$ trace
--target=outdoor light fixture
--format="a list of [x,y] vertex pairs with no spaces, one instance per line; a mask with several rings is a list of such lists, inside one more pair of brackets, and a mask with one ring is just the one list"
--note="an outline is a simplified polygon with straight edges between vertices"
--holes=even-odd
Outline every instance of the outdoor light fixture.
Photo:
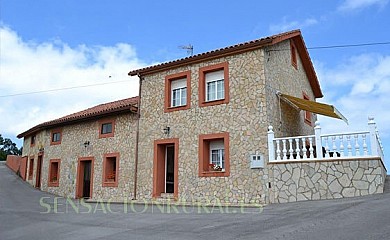
[[85,148],[90,145],[90,141],[85,141],[84,144],[83,144]]
[[168,126],[167,126],[162,130],[164,130],[164,134],[169,135],[170,131],[170,127]]

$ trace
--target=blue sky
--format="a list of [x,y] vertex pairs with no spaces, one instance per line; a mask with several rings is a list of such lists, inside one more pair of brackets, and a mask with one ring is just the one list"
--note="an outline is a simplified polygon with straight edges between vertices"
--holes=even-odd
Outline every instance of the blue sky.
[[[0,47],[0,99],[2,103],[0,107],[0,132],[6,137],[12,138],[20,145],[22,141],[14,139],[17,134],[39,123],[101,103],[137,95],[137,79],[128,77],[127,71],[153,64],[185,57],[187,52],[177,46],[190,44],[194,45],[194,53],[199,53],[294,29],[301,29],[307,47],[383,42],[390,42],[390,0],[288,1],[203,1],[142,1],[106,0],[95,1],[71,0],[58,1],[48,0],[1,0],[0,5]],[[308,49],[322,87],[325,97],[317,101],[333,104],[349,119],[350,125],[346,126],[342,121],[321,117],[323,132],[367,130],[367,116],[375,116],[386,153],[390,142],[390,98],[386,97],[390,89],[390,44],[384,45],[326,49]],[[112,84],[61,91],[7,97],[6,95],[45,90],[108,83]]]

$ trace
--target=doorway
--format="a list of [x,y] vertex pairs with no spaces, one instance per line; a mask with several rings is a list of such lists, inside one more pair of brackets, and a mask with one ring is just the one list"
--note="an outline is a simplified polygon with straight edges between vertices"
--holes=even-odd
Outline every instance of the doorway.
[[76,198],[84,198],[88,199],[92,197],[93,187],[93,165],[94,159],[92,158],[80,158],[78,164],[77,176],[76,189]]
[[41,180],[42,164],[42,155],[39,155],[38,157],[36,173],[36,182],[35,187],[38,189],[40,189],[41,185]]
[[178,139],[165,139],[161,140],[155,140],[154,152],[153,175],[153,190],[152,197],[160,197],[162,193],[171,193],[176,199],[178,195],[178,151],[179,143]]
[[174,175],[174,145],[167,145],[165,151],[166,155],[165,160],[165,193],[174,193],[174,180],[175,182]]

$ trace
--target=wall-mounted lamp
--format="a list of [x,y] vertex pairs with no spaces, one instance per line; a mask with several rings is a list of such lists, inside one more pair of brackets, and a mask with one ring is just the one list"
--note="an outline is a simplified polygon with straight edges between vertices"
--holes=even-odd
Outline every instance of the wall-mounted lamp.
[[167,126],[162,130],[164,130],[164,134],[169,135],[170,133],[170,128],[171,127]]
[[84,145],[85,148],[88,148],[86,147],[90,145],[90,141],[85,141],[83,145]]

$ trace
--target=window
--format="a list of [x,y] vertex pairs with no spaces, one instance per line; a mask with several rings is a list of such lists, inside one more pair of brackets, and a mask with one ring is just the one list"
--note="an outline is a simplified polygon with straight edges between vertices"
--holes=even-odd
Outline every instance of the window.
[[[311,112],[307,111],[304,111],[304,121],[311,126],[312,121],[311,117],[312,119],[312,115]],[[308,100],[310,100],[309,96],[304,92],[303,93],[303,99]]]
[[29,170],[28,179],[31,180],[32,180],[33,176],[34,161],[34,159],[30,157],[29,166]]
[[188,71],[166,76],[165,81],[165,96],[164,111],[169,112],[179,110],[189,109],[190,105],[191,85],[190,78],[191,72]]
[[104,155],[103,166],[103,187],[117,187],[118,185],[118,179],[119,159],[119,153],[110,153]]
[[176,80],[171,82],[171,103],[171,107],[175,107],[182,106],[186,105],[187,95],[186,79],[179,79],[181,80]]
[[105,120],[99,121],[99,138],[113,137],[114,136],[115,128],[115,120],[111,119],[107,120]]
[[35,145],[36,139],[36,135],[33,135],[31,136],[30,147],[33,147]]
[[111,122],[109,123],[103,123],[101,129],[101,134],[107,134],[112,133],[112,124]]
[[225,169],[225,163],[224,159],[225,157],[224,144],[223,140],[215,140],[217,141],[212,141],[208,144],[210,144],[210,162],[211,166],[215,169],[219,169],[220,167],[221,171],[224,171]]
[[296,70],[297,68],[297,61],[296,48],[292,40],[290,41],[291,57],[291,61],[292,65]]
[[49,165],[48,185],[50,187],[57,187],[59,186],[60,170],[60,160],[58,159],[51,159]]
[[229,150],[229,133],[218,133],[216,134],[205,134],[199,136],[199,177],[226,177],[230,175]]
[[199,73],[199,104],[201,107],[227,103],[229,102],[229,81],[228,66],[228,62],[218,64],[204,67],[200,68]]
[[223,69],[218,71],[207,73],[205,74],[206,84],[206,101],[212,101],[224,99],[224,73]]
[[53,129],[55,130],[51,130],[51,141],[50,145],[56,145],[61,144],[62,138],[62,130],[60,129]]

